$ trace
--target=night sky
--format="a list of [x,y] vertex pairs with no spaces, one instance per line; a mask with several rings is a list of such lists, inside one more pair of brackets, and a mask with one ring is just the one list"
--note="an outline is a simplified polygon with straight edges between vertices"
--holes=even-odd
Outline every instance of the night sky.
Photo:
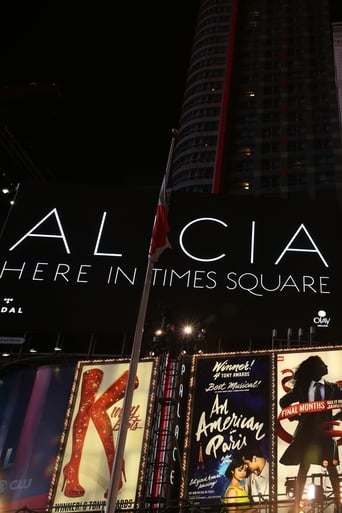
[[[19,11],[10,5],[8,17],[1,16],[0,37],[1,78],[2,92],[0,104],[3,119],[34,162],[45,166],[62,181],[79,183],[128,185],[134,183],[141,185],[159,184],[164,172],[171,138],[171,131],[178,123],[199,0],[177,0],[166,7],[161,3],[136,2],[133,9],[131,3],[102,4],[98,6],[72,3],[62,10],[59,3],[50,2],[40,5],[24,4]],[[56,84],[44,94],[38,90],[49,85]]]
[[[1,9],[0,24],[0,106],[2,126],[7,126],[22,149],[39,169],[63,182],[103,185],[159,185],[164,172],[171,138],[171,129],[177,127],[184,90],[198,8],[200,0],[176,0],[170,4],[142,2],[123,2],[99,5],[75,3],[63,4],[51,2],[25,3],[18,8],[13,2]],[[342,20],[342,1],[332,0],[331,5],[332,21]],[[0,167],[6,172],[10,165],[3,159]]]

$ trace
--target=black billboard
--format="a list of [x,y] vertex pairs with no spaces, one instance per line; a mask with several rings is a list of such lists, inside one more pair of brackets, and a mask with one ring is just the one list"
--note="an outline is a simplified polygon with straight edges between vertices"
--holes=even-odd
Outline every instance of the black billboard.
[[2,329],[29,329],[116,332],[121,332],[132,328],[135,322],[144,275],[144,266],[146,262],[158,193],[155,189],[134,189],[126,190],[50,184],[33,184],[23,183],[20,187],[12,209],[4,226],[0,242],[1,267],[0,274],[1,291],[0,308],[0,320]]
[[321,202],[233,198],[223,195],[178,193],[173,195],[170,213],[172,232],[170,237],[173,251],[167,251],[155,275],[153,297],[168,304],[169,316],[184,317],[194,315],[196,319],[211,332],[215,332],[218,343],[214,350],[247,349],[254,345],[271,348],[272,329],[276,329],[278,338],[286,339],[289,328],[295,340],[298,331],[302,329],[301,344],[305,338],[309,341],[310,326],[316,340],[335,343],[341,336],[339,313],[341,283],[341,217],[336,204]]
[[[190,321],[205,329],[213,350],[246,349],[250,347],[270,347],[273,328],[277,329],[278,337],[286,339],[287,329],[292,328],[294,337],[301,328],[306,338],[311,326],[318,341],[339,342],[341,334],[339,313],[341,278],[341,226],[339,210],[335,204],[321,202],[233,198],[223,195],[192,193],[172,193],[169,213],[171,249],[167,249],[154,266],[146,324],[151,328],[163,319],[172,325]],[[3,330],[20,329],[70,329],[80,331],[133,331],[145,276],[148,250],[158,194],[156,189],[138,189],[95,188],[76,186],[22,184],[0,238],[0,282],[2,293],[0,304],[0,321]]]

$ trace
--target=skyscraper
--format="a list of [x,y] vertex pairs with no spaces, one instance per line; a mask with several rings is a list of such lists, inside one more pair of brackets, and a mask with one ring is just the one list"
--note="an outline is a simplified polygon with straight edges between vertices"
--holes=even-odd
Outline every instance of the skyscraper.
[[333,32],[334,54],[335,67],[336,83],[338,100],[339,112],[341,127],[342,125],[342,23],[332,23]]
[[195,33],[172,168],[171,189],[198,192],[227,192],[232,195],[252,196],[257,198],[276,197],[288,199],[342,199],[342,149],[335,80],[332,32],[328,0],[232,0],[201,0]]

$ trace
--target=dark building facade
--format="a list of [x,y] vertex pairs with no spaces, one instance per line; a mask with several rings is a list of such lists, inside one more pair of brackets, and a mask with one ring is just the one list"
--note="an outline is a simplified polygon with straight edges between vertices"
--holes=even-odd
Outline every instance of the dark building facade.
[[227,192],[232,195],[254,196],[259,198],[274,197],[290,199],[342,199],[342,154],[335,79],[331,23],[328,0],[283,0],[201,0],[173,160],[171,189],[192,192]]

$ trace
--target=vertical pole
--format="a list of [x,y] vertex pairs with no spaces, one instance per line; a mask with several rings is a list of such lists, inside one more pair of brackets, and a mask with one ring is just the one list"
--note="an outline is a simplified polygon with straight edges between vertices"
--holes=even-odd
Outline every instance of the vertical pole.
[[272,349],[274,349],[275,345],[275,341],[277,337],[277,329],[275,328],[273,329],[272,330]]
[[108,497],[106,507],[106,513],[110,513],[115,512],[117,497],[121,476],[126,439],[129,426],[129,421],[132,404],[133,394],[135,386],[135,381],[140,354],[142,337],[143,333],[147,307],[152,278],[153,262],[149,259],[146,271],[144,287],[140,303],[133,344],[124,401],[117,441],[115,456],[108,493]]
[[[114,513],[115,511],[122,470],[127,433],[129,426],[129,422],[135,385],[135,381],[140,354],[142,338],[143,334],[147,308],[152,279],[154,262],[152,258],[148,258],[144,284],[141,298],[139,308],[132,349],[131,358],[129,366],[125,395],[117,440],[117,444],[108,493],[108,497],[106,507],[106,513]],[[177,131],[172,128],[172,136],[164,179],[165,187],[166,188],[172,161],[173,153]]]

